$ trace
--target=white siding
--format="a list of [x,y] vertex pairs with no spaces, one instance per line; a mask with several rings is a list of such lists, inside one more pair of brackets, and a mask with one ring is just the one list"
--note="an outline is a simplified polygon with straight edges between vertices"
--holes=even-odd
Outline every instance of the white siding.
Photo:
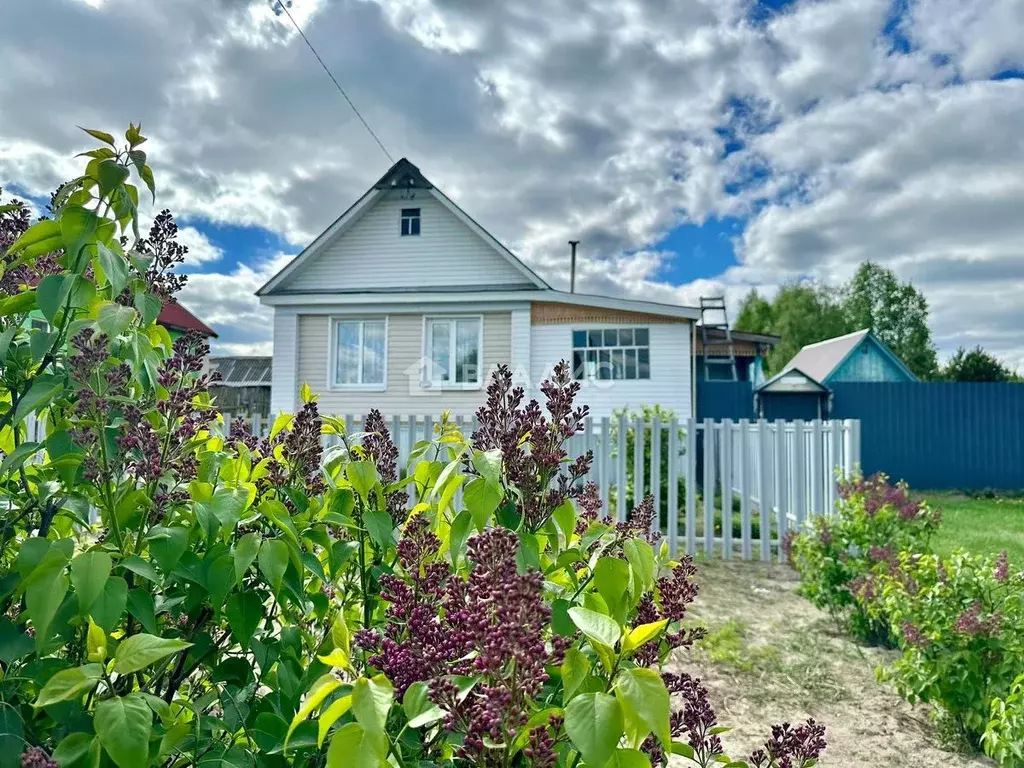
[[510,365],[517,385],[529,387],[531,366],[530,352],[531,344],[531,314],[530,307],[513,310],[511,314],[511,352]]
[[[383,199],[350,228],[342,233],[281,287],[293,291],[349,291],[363,289],[500,285],[524,285],[529,279],[425,191],[418,191],[413,200]],[[421,212],[421,234],[417,236],[400,236],[400,213],[402,208],[419,208]]]
[[[680,418],[688,418],[691,413],[691,391],[690,324],[684,323],[640,325],[628,324],[607,325],[587,323],[581,325],[567,324],[533,325],[531,343],[531,377],[535,384],[547,377],[552,369],[560,360],[572,360],[572,331],[597,328],[646,327],[650,329],[651,379],[637,380],[583,382],[578,403],[590,406],[591,414],[598,418],[611,415],[614,410],[625,408],[636,409],[644,405],[658,405],[671,410]],[[540,392],[534,391],[531,396],[538,397]]]
[[484,402],[487,379],[494,367],[500,363],[508,364],[511,357],[511,313],[506,312],[483,313],[483,351],[484,381],[479,389],[464,391],[425,391],[418,386],[422,355],[424,314],[389,314],[388,321],[386,391],[375,391],[330,389],[328,385],[328,367],[331,319],[330,315],[300,315],[298,319],[298,373],[293,390],[296,394],[303,383],[308,383],[313,391],[319,394],[320,412],[334,415],[363,415],[373,408],[379,408],[386,416],[416,414],[437,416],[448,409],[455,415],[471,415]]
[[297,360],[296,356],[298,336],[297,331],[297,316],[293,309],[275,308],[273,326],[273,347],[271,389],[271,412],[275,414],[280,411],[289,412],[294,411],[298,392],[296,381]]

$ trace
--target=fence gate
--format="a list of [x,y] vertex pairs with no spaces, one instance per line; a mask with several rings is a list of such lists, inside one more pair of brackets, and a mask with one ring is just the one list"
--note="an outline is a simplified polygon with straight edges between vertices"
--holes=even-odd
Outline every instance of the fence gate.
[[[633,508],[649,493],[658,511],[656,523],[667,539],[672,557],[682,552],[718,557],[769,560],[782,558],[781,545],[788,531],[801,528],[812,516],[830,513],[837,497],[837,480],[854,472],[860,465],[860,425],[858,421],[672,420],[628,420],[624,417],[588,419],[583,430],[571,439],[568,448],[571,457],[592,450],[595,457],[589,479],[598,483],[606,517],[624,522]],[[399,451],[399,467],[404,467],[415,443],[432,438],[438,418],[430,415],[392,416],[388,426]],[[265,435],[274,419],[259,415],[246,418],[256,434]],[[456,421],[468,435],[475,427],[474,417],[458,417]],[[349,432],[360,430],[363,417],[344,416]]]

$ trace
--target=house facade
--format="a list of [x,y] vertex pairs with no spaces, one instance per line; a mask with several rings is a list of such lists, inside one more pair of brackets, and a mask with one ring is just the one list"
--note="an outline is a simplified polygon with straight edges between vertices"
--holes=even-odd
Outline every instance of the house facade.
[[700,312],[694,308],[556,291],[428,181],[413,164],[403,158],[334,223],[257,293],[262,303],[274,309],[271,411],[294,411],[304,382],[317,393],[323,413],[360,415],[375,407],[390,415],[454,413],[469,416],[484,402],[488,376],[500,364],[508,365],[531,397],[541,397],[538,386],[561,359],[569,361],[581,386],[580,402],[590,405],[594,417],[609,416],[614,410],[658,403],[684,417],[692,414],[692,327]]

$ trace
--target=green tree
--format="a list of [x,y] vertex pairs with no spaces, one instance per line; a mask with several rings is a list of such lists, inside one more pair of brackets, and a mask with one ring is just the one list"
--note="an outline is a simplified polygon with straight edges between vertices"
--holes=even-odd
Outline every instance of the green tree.
[[1001,361],[993,355],[987,352],[980,345],[969,351],[960,346],[942,370],[941,377],[946,380],[957,382],[1004,382],[1016,380],[1015,373]]
[[766,299],[755,289],[751,289],[742,302],[740,312],[734,324],[734,329],[756,333],[772,333],[773,318],[772,303]]
[[869,261],[863,263],[852,278],[841,290],[844,322],[848,331],[869,328],[921,379],[934,378],[938,372],[937,354],[928,325],[928,305],[924,295],[909,283],[901,283],[893,271]]

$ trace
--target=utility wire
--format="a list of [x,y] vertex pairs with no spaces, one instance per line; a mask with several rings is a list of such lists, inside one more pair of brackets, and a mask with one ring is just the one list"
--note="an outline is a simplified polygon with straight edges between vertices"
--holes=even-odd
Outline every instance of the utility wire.
[[364,118],[328,67],[302,29],[295,20],[288,9],[289,2],[276,2],[275,9],[279,9],[285,13],[297,31],[338,90],[366,129],[389,160],[394,164],[394,159],[380,139]]

